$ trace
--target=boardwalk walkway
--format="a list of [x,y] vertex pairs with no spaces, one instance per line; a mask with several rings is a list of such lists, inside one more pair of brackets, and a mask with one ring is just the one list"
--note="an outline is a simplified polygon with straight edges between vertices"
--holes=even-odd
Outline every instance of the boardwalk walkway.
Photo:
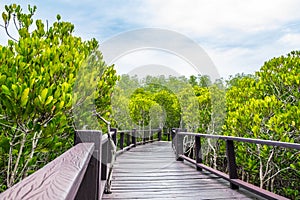
[[105,194],[102,199],[188,199],[258,199],[256,195],[250,193],[244,190],[230,190],[228,182],[206,171],[199,172],[195,170],[195,167],[185,162],[175,161],[175,157],[170,142],[155,142],[153,143],[139,146],[119,156],[115,164],[112,183],[112,194]]

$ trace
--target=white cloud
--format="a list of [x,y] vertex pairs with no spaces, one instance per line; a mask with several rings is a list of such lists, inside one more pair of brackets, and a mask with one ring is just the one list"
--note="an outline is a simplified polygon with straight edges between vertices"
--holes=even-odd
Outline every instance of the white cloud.
[[231,0],[225,0],[221,1],[217,0],[197,0],[183,1],[179,0],[165,1],[154,0],[150,1],[147,1],[147,11],[152,13],[152,18],[148,18],[147,23],[156,26],[165,26],[199,35],[215,34],[214,32],[222,30],[225,28],[249,33],[277,28],[282,24],[291,20],[300,18],[300,13],[298,12],[299,2],[295,0],[289,0],[285,1],[279,0],[251,0],[247,1]]
[[227,77],[241,72],[248,73],[253,73],[258,70],[265,62],[273,57],[285,54],[292,50],[299,49],[300,45],[299,31],[293,24],[297,25],[300,21],[300,13],[298,10],[300,2],[295,0],[289,0],[285,1],[279,0],[252,0],[248,1],[228,0],[198,0],[182,1],[178,0],[166,1],[153,0],[144,2],[144,9],[140,11],[138,17],[133,18],[125,17],[128,22],[139,24],[149,27],[167,28],[184,34],[196,41],[206,50],[218,69],[221,76]]
[[289,33],[285,35],[281,38],[280,38],[278,42],[282,45],[285,46],[297,48],[299,49],[300,45],[300,33]]
[[[116,69],[118,73],[122,74],[126,74],[131,72],[141,67],[154,65],[155,66],[159,65],[167,67],[171,70],[169,75],[174,75],[174,71],[180,75],[184,75],[189,76],[195,74],[197,75],[199,72],[192,67],[191,65],[179,57],[173,54],[168,53],[164,51],[156,50],[150,50],[144,49],[146,50],[140,50],[129,53],[119,58],[115,63]],[[157,72],[157,68],[153,68],[156,74],[159,74],[160,72]],[[168,74],[164,71],[162,71],[162,76]]]
[[[234,0],[191,0],[187,1],[175,0],[156,0],[142,1],[134,0],[125,2],[117,0],[109,1],[104,0],[100,1],[92,0],[86,1],[72,0],[65,0],[53,3],[54,2],[49,0],[41,1],[32,0],[25,2],[20,0],[16,3],[21,3],[25,9],[27,4],[35,4],[38,6],[37,17],[54,21],[57,13],[61,14],[63,20],[70,21],[75,24],[75,33],[84,39],[97,38],[101,44],[104,40],[112,37],[116,34],[138,28],[153,27],[163,28],[179,32],[184,34],[195,41],[204,48],[215,63],[221,75],[226,77],[230,74],[245,72],[246,73],[251,73],[259,69],[263,62],[275,56],[285,54],[292,50],[299,49],[300,45],[300,14],[299,10],[300,2],[296,0],[250,0],[246,1]],[[6,44],[5,34],[3,30],[0,31],[0,44]],[[1,1],[0,10],[4,7],[1,5],[11,3],[9,0]],[[155,63],[166,65],[157,54],[157,60],[163,63]],[[173,64],[172,58],[168,61]]]
[[231,75],[233,75],[239,72],[249,73],[253,73],[256,70],[258,70],[257,63],[252,63],[256,61],[254,60],[249,59],[249,57],[253,57],[252,53],[253,53],[251,50],[243,48],[237,47],[239,48],[221,49],[207,49],[208,54],[210,55],[213,61],[222,77],[227,78]]

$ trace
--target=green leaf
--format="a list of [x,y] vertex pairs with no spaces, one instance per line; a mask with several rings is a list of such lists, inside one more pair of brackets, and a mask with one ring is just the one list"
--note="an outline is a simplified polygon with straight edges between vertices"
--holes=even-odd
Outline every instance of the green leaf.
[[39,151],[43,153],[48,153],[50,151],[46,148],[44,148]]
[[56,17],[58,21],[61,19],[61,16],[58,14]]
[[64,105],[64,101],[61,101],[58,106],[58,109],[62,109]]
[[51,103],[53,99],[53,96],[49,96],[47,99],[47,102],[46,100],[45,105],[47,105]]
[[296,170],[297,167],[293,164],[290,164],[290,166],[291,168]]
[[40,96],[41,96],[41,100],[43,104],[44,103],[47,97],[48,91],[48,89],[46,88],[44,89],[43,89]]
[[29,91],[31,89],[27,88],[23,91],[21,98],[21,105],[22,107],[26,105],[28,101],[29,97],[29,95],[28,97]]
[[7,95],[10,95],[10,91],[8,87],[6,85],[2,85],[1,88],[2,88],[2,92]]
[[6,24],[7,18],[7,17],[6,13],[3,12],[2,15],[3,20]]
[[0,135],[0,146],[4,151],[4,152],[8,153],[10,147],[9,142],[9,140],[7,139],[8,138],[2,135]]
[[18,86],[14,84],[12,84],[12,89],[14,93],[15,97],[19,96],[18,95]]

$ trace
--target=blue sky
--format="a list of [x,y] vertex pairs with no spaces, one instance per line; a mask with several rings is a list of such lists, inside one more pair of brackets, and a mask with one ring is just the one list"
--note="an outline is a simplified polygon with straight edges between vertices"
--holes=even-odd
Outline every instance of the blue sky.
[[[16,3],[23,5],[25,11],[27,3],[38,7],[36,18],[47,19],[52,23],[57,14],[61,14],[62,20],[72,22],[75,26],[75,34],[85,39],[96,38],[101,44],[119,34],[136,29],[145,28],[159,28],[166,29],[180,33],[194,41],[205,50],[214,63],[219,72],[220,76],[225,77],[238,73],[253,73],[261,67],[265,61],[277,56],[285,54],[293,50],[298,50],[300,46],[300,2],[296,0],[250,0],[246,1],[232,0],[191,0],[187,1],[173,0],[151,0],[147,1],[137,0],[122,1],[118,0],[103,1],[89,0],[85,1],[71,0],[52,1],[48,0],[38,1],[16,1],[0,0],[0,7],[1,13],[5,4]],[[144,50],[139,52],[129,53],[116,61],[116,67],[123,73],[127,73],[126,69],[132,66],[139,66],[153,64],[178,66],[177,70],[183,69],[186,63],[164,52]],[[5,44],[7,39],[4,30],[0,30],[0,44]],[[193,74],[192,69],[189,73],[185,71],[181,73],[188,75]]]

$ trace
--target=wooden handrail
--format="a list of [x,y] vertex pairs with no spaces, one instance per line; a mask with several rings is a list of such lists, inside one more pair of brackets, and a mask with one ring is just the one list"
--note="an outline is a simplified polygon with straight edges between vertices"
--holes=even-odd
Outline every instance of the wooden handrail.
[[[115,145],[119,146],[119,150],[117,151],[117,155],[119,155],[126,151],[127,151],[137,145],[144,144],[155,141],[160,141],[161,139],[162,130],[161,129],[141,130],[134,129],[130,130],[119,130],[113,129],[115,130],[114,134],[112,134],[113,139],[115,143]],[[147,133],[147,135],[141,135],[139,138],[139,132],[143,133]],[[154,134],[157,133],[157,137],[158,138],[154,139]],[[138,142],[138,139],[143,140],[140,142]],[[119,135],[119,137],[116,136]]]
[[74,199],[76,195],[82,181],[90,160],[93,151],[96,146],[92,143],[82,143],[73,147],[57,158],[45,166],[12,187],[0,194],[0,199],[5,199],[9,200],[14,199],[20,199],[24,200],[28,199]]
[[[45,166],[5,191],[0,194],[0,199],[23,199],[76,199],[101,199],[108,178],[109,168],[112,162],[112,146],[106,133],[103,136],[101,131],[93,130],[75,130],[74,146],[63,154]],[[112,139],[115,143],[122,143],[119,153],[134,147],[142,143],[137,143],[136,130],[134,129],[130,131],[118,131],[112,127],[111,131]],[[158,132],[158,138],[160,141],[161,135],[160,129],[155,130]],[[124,147],[124,142],[125,136],[126,134],[126,143],[127,147]],[[117,134],[121,134],[118,142],[117,140]],[[150,132],[152,134],[154,130]],[[129,137],[130,133],[132,137]]]
[[205,134],[188,132],[179,132],[176,134],[182,135],[199,136],[205,138],[217,139],[226,140],[230,140],[234,141],[250,143],[266,145],[271,146],[276,146],[280,147],[289,148],[300,150],[300,144],[296,143],[291,143],[278,141],[268,140],[258,139],[250,138],[236,137],[232,136],[216,135]]
[[[176,156],[176,161],[181,161],[185,160],[194,164],[195,164],[197,170],[201,171],[203,169],[215,174],[229,181],[231,189],[238,189],[240,186],[248,190],[265,198],[270,199],[279,199],[286,200],[287,198],[268,191],[238,179],[237,168],[235,158],[235,153],[234,142],[242,142],[265,145],[281,147],[285,148],[300,149],[300,144],[283,142],[267,140],[248,138],[237,137],[231,136],[215,135],[196,133],[188,132],[184,132],[179,129],[172,129],[172,143],[175,148]],[[229,175],[205,165],[202,163],[201,150],[201,138],[219,139],[226,142],[226,153],[228,168]],[[193,136],[195,141],[195,149],[196,161],[184,155],[183,144],[183,140],[184,136]]]

